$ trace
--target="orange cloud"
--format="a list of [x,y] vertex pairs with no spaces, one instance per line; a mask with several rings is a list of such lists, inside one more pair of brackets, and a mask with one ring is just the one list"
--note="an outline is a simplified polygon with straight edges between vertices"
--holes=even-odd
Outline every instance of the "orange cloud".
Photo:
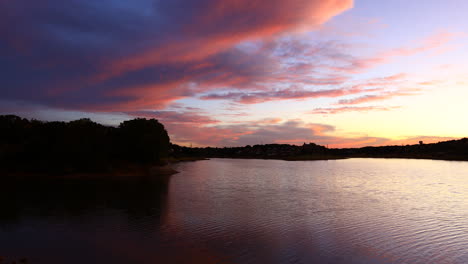
[[281,118],[265,118],[267,119],[263,119],[256,122],[258,124],[277,124],[283,121],[282,120]]
[[151,47],[124,58],[111,61],[103,73],[99,74],[96,80],[101,81],[128,71],[133,71],[157,64],[174,63],[182,63],[196,60],[200,60],[231,48],[235,45],[249,40],[269,38],[287,32],[314,28],[328,20],[332,17],[352,7],[353,0],[291,0],[287,2],[280,0],[259,1],[253,2],[249,0],[230,0],[226,1],[202,1],[197,8],[199,13],[191,17],[187,24],[182,26],[179,38],[168,39],[167,43],[159,43],[155,48]]

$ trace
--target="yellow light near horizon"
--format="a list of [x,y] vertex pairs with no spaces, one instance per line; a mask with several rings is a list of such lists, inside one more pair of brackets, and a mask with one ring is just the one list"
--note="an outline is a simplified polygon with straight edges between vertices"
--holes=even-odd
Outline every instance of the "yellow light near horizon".
[[334,136],[353,137],[365,136],[374,137],[380,137],[398,140],[420,136],[451,137],[457,138],[468,137],[468,119],[465,115],[468,111],[468,104],[465,99],[468,98],[468,86],[464,84],[457,84],[459,85],[437,87],[420,95],[395,98],[390,100],[379,102],[380,105],[391,106],[399,106],[401,107],[387,111],[349,112],[332,115],[314,115],[313,118],[307,118],[315,122],[329,124],[334,124],[337,129],[333,134]]

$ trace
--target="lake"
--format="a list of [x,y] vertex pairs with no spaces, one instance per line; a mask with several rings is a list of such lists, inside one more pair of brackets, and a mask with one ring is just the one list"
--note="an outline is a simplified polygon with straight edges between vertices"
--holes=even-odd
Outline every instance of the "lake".
[[297,161],[226,159],[214,159],[203,161],[176,164],[176,169],[180,172],[166,181],[141,177],[110,179],[55,179],[4,184],[0,188],[0,255],[9,259],[27,257],[30,263],[218,263],[412,263],[468,263],[468,162],[401,159],[355,159],[320,161]]

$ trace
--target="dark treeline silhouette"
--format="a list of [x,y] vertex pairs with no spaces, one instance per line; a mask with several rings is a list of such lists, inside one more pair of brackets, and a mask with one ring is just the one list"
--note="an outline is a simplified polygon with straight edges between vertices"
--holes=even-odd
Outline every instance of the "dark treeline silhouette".
[[329,159],[335,159],[357,157],[392,158],[414,158],[431,159],[454,160],[464,160],[468,161],[468,137],[463,139],[427,144],[421,143],[413,145],[389,146],[331,149],[312,143],[306,144],[305,142],[302,146],[283,144],[271,144],[240,147],[233,147],[215,148],[211,147],[201,148],[192,148],[175,145],[172,145],[173,153],[175,157],[223,158],[248,158],[271,159],[300,160]]
[[425,144],[421,141],[417,144],[412,145],[368,147],[358,148],[332,149],[329,151],[334,155],[339,155],[349,157],[370,157],[393,158],[415,158],[430,159],[453,160],[463,160],[468,161],[468,138],[461,138],[463,139],[446,141],[435,143]]
[[123,122],[117,127],[104,126],[87,119],[81,119],[69,122],[44,122],[36,120],[30,120],[11,115],[0,116],[0,173],[52,173],[61,174],[68,173],[109,172],[134,166],[158,165],[163,158],[167,157],[170,145],[169,137],[163,125],[156,120],[136,119]]
[[298,159],[302,158],[304,159],[321,158],[329,156],[329,150],[325,147],[313,143],[305,144],[300,146],[285,144],[276,144],[256,145],[252,146],[248,145],[244,147],[231,147],[215,148],[211,147],[201,148],[192,148],[176,145],[172,145],[173,154],[176,158],[187,157],[214,158],[250,158],[273,159]]

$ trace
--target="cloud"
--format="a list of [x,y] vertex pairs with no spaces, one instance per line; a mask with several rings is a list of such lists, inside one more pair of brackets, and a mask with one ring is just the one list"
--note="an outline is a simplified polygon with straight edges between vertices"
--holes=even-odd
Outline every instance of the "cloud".
[[282,120],[281,118],[266,118],[264,119],[259,120],[255,123],[260,124],[277,124],[283,121]]
[[[376,92],[384,92],[388,95],[389,92],[385,92],[384,87],[399,85],[406,76],[406,74],[398,74],[379,78],[375,78],[363,81],[361,83],[352,85],[348,87],[340,87],[329,89],[315,89],[313,90],[302,88],[302,86],[292,85],[286,89],[274,89],[258,91],[239,91],[220,93],[211,93],[200,96],[200,99],[205,100],[227,100],[245,104],[253,104],[270,101],[283,100],[302,100],[314,98],[333,98],[357,94]],[[404,92],[392,92],[392,96],[404,95]],[[375,96],[373,95],[365,95],[368,96]]]
[[374,67],[391,61],[397,58],[411,56],[425,52],[429,52],[440,53],[446,50],[448,44],[461,34],[446,32],[438,32],[418,41],[414,44],[386,50],[369,57],[358,57],[343,53],[338,53],[335,57],[338,65],[334,65],[330,66],[330,69],[341,72],[345,72],[350,74],[359,73]]
[[304,143],[312,142],[331,147],[345,147],[383,144],[390,141],[385,138],[369,137],[365,136],[353,137],[337,137],[332,135],[336,128],[330,125],[317,123],[308,123],[298,120],[286,120],[282,121],[275,119],[263,119],[254,121],[246,122],[235,124],[219,124],[209,125],[183,124],[177,125],[169,124],[167,128],[173,142],[182,145],[223,147],[224,146],[243,146],[248,145],[277,143],[282,144],[293,144],[300,145]]
[[435,86],[443,84],[444,82],[440,80],[428,80],[430,81],[419,82],[418,85],[427,86]]
[[[372,91],[353,87],[353,74],[386,61],[390,58],[438,49],[455,37],[450,33],[439,33],[417,43],[415,47],[390,49],[369,58],[351,55],[351,45],[340,41],[319,40],[294,32],[317,29],[326,21],[352,7],[352,0],[294,0],[286,2],[278,0],[268,1],[228,0],[224,1],[204,0],[185,0],[163,1],[140,0],[130,3],[114,0],[103,0],[98,3],[74,0],[64,3],[57,0],[33,1],[0,1],[0,55],[4,61],[0,67],[2,78],[1,96],[6,100],[16,100],[65,109],[107,112],[115,111],[126,112],[146,110],[162,110],[179,99],[199,97],[208,100],[227,100],[248,104],[277,100],[299,100],[323,97],[338,97],[362,92],[367,93]],[[393,80],[379,80],[382,85]]]
[[312,123],[306,123],[296,120],[288,120],[278,123],[260,123],[255,121],[232,125],[195,126],[187,124],[173,126],[169,125],[168,130],[174,143],[189,146],[210,146],[214,147],[235,146],[240,146],[260,144],[270,144],[274,143],[300,145],[311,142],[332,148],[349,148],[369,146],[400,145],[417,144],[421,140],[427,143],[432,143],[442,141],[456,139],[452,137],[423,136],[413,137],[408,137],[396,140],[383,137],[374,137],[365,135],[353,136],[334,136],[333,132],[337,129],[333,126],[324,124]]
[[199,90],[230,86],[242,87],[254,83],[270,70],[268,57],[240,51],[236,46],[247,41],[272,39],[287,33],[312,29],[352,6],[352,0],[293,0],[286,2],[279,0],[260,1],[236,0],[215,1],[211,0],[182,0],[164,1],[142,0],[127,2],[112,0],[104,0],[97,2],[73,0],[65,2],[56,0],[32,1],[0,1],[0,55],[3,60],[0,70],[2,77],[1,97],[7,100],[22,100],[57,107],[102,111],[117,110],[130,111],[148,108],[161,109],[175,100],[191,96]]
[[245,104],[253,104],[270,101],[281,100],[285,100],[292,99],[297,100],[313,98],[328,97],[337,97],[354,93],[362,92],[361,91],[340,89],[334,89],[322,90],[310,91],[303,89],[284,89],[282,90],[271,91],[257,92],[230,92],[223,94],[216,93],[205,95],[200,97],[200,99],[207,100],[229,100],[234,101]]
[[[37,118],[41,120],[73,120],[84,117],[89,117],[96,121],[106,124],[115,125],[126,119],[138,117],[157,119],[163,123],[170,136],[172,142],[181,145],[224,147],[225,146],[239,146],[274,143],[299,145],[310,142],[334,148],[359,147],[368,146],[417,144],[420,140],[428,143],[456,139],[452,137],[422,136],[410,137],[394,140],[387,138],[363,135],[337,136],[333,134],[337,129],[332,125],[317,123],[307,123],[300,120],[284,120],[277,118],[267,118],[250,121],[241,121],[227,124],[220,121],[200,109],[181,105],[170,105],[175,110],[157,111],[142,111],[119,113],[101,113],[97,114],[86,112],[58,112],[43,106],[36,106],[32,108],[23,108],[24,105],[19,102],[14,104],[10,103],[4,103],[0,102],[0,112],[5,110],[11,113],[20,114],[28,118]],[[357,107],[351,106],[326,109],[317,108],[310,113],[321,113],[332,114],[344,111],[386,111],[396,107]],[[28,114],[18,113],[19,109],[30,110],[35,110]]]
[[415,47],[410,48],[404,47],[393,49],[384,53],[383,53],[382,57],[386,57],[390,58],[392,57],[409,56],[428,51],[432,51],[436,52],[440,49],[444,49],[445,45],[447,44],[460,34],[448,32],[438,32],[431,35],[424,39]]
[[[408,84],[409,74],[400,74],[360,81],[356,74],[399,57],[441,51],[455,36],[449,33],[440,33],[408,45],[377,53],[373,56],[363,56],[353,50],[353,44],[343,41],[317,38],[303,32],[319,29],[324,22],[352,7],[353,0],[222,0],[174,0],[170,1],[142,0],[129,1],[111,0],[90,1],[74,0],[65,1],[51,0],[36,1],[28,0],[0,1],[0,80],[0,98],[7,103],[0,105],[0,111],[12,111],[19,106],[25,111],[33,112],[39,108],[81,113],[111,113],[133,117],[153,117],[161,120],[167,127],[176,142],[218,146],[257,143],[259,139],[280,142],[316,141],[323,144],[353,144],[353,140],[371,144],[387,140],[379,138],[337,138],[330,136],[334,128],[324,124],[307,124],[292,120],[267,119],[248,122],[226,124],[201,109],[175,107],[174,103],[182,99],[222,100],[228,115],[247,116],[250,104],[282,100],[300,100],[320,98],[337,98],[338,106],[320,109],[327,112],[378,110],[353,105],[417,93],[402,87]],[[199,105],[210,105],[214,102],[204,102]],[[22,102],[16,106],[10,102]]]
[[205,114],[197,112],[191,111],[138,111],[136,112],[126,112],[126,114],[132,116],[136,117],[149,118],[153,118],[157,119],[165,124],[178,125],[182,124],[195,125],[199,126],[219,123],[220,121],[213,118]]
[[173,123],[169,122],[166,127],[171,137],[172,142],[182,145],[221,147],[230,146],[240,146],[260,144],[273,144],[271,143],[300,145],[311,142],[321,145],[333,148],[340,148],[391,145],[412,144],[416,144],[421,140],[427,143],[453,139],[452,137],[433,137],[429,136],[407,137],[401,139],[395,140],[388,138],[363,135],[335,136],[334,133],[337,129],[332,125],[317,123],[309,123],[298,120],[281,120],[273,118],[267,119],[256,120],[233,124],[194,122],[196,123]]
[[371,106],[347,106],[343,107],[323,108],[317,108],[307,113],[312,114],[335,114],[351,112],[361,112],[382,111],[388,111],[399,108],[400,107],[391,107]]
[[[169,126],[168,131],[172,131],[173,135],[170,139],[177,144],[185,145],[187,146],[191,145],[196,146],[215,146],[220,147],[229,146],[233,146],[233,142],[236,142],[241,136],[252,132],[248,130],[234,130],[229,127],[208,126],[196,127],[184,125],[185,126],[175,126],[173,127]],[[230,145],[226,145],[227,142],[230,142]]]
[[[319,138],[322,132],[330,130],[330,126],[319,124],[303,124],[301,121],[291,120],[279,123],[274,120],[276,122],[265,122],[265,120],[260,120],[260,122],[255,121],[232,125],[209,126],[194,128],[187,131],[182,128],[185,137],[181,143],[186,143],[190,137],[192,141],[202,145],[223,146],[240,146],[247,145],[276,143],[289,142],[294,140],[298,142],[309,141]],[[175,142],[180,142],[178,137]]]
[[413,96],[418,94],[416,89],[411,89],[413,90],[403,91],[391,91],[385,92],[378,94],[370,94],[350,99],[345,99],[339,100],[337,104],[340,105],[353,105],[365,103],[378,101],[390,99],[395,97],[406,96]]
[[286,4],[282,0],[259,1],[253,3],[248,0],[233,0],[215,1],[211,0],[177,1],[159,3],[160,12],[166,14],[175,25],[172,29],[178,33],[176,42],[171,39],[171,45],[166,45],[165,41],[157,41],[161,45],[156,48],[152,47],[136,54],[114,62],[112,66],[114,71],[133,70],[150,65],[162,63],[191,61],[201,59],[226,50],[243,41],[269,37],[287,32],[314,28],[352,6],[352,0],[332,0],[318,1],[291,0]]

